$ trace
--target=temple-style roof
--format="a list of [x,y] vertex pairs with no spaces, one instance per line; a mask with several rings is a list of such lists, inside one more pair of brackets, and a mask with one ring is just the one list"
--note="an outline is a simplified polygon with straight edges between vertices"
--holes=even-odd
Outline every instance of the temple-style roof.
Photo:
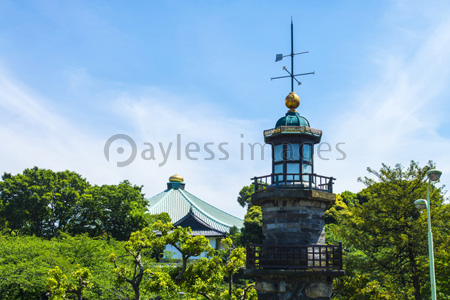
[[243,227],[243,220],[233,216],[201,200],[184,189],[186,183],[177,181],[171,179],[167,185],[168,189],[148,199],[149,203],[148,213],[157,214],[164,212],[168,213],[174,225],[185,227],[190,226],[194,235],[215,236],[220,233],[223,235],[228,232],[231,227],[235,226],[239,228]]
[[178,221],[173,224],[176,226],[178,226],[186,228],[186,227],[190,227],[192,231],[192,235],[196,236],[203,235],[201,236],[214,237],[219,237],[224,236],[224,232],[219,231],[215,229],[210,225],[209,225],[196,216],[191,210],[187,215]]

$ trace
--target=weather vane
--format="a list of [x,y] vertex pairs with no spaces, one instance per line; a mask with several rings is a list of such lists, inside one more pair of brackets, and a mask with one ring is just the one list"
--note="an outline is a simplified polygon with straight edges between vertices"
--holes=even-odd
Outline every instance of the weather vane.
[[286,78],[290,77],[291,79],[291,90],[293,93],[294,89],[294,79],[300,86],[301,82],[297,80],[296,76],[310,75],[314,75],[316,73],[314,72],[305,73],[299,74],[294,74],[294,56],[300,54],[305,54],[310,52],[308,51],[298,53],[294,53],[293,44],[293,22],[291,17],[291,54],[286,55],[280,54],[276,54],[276,58],[275,62],[281,61],[284,57],[286,57],[290,56],[291,58],[291,68],[290,72],[286,67],[287,66],[283,66],[283,70],[285,70],[289,75],[285,76],[275,77],[271,78],[271,80],[276,79]]

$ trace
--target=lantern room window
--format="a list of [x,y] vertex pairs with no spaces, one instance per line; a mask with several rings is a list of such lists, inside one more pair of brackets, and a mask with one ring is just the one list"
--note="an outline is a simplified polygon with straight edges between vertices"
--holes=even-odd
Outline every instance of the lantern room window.
[[[297,161],[300,160],[300,152],[299,144],[293,144],[287,143],[289,144],[285,144],[286,152],[286,160],[293,160]],[[291,172],[286,172],[289,173]]]
[[274,146],[274,161],[277,162],[283,161],[284,157],[283,156],[284,151],[283,150],[283,144],[279,144]]
[[285,143],[281,144],[273,145],[273,175],[278,174],[273,177],[274,182],[292,182],[309,181],[309,175],[302,175],[305,174],[313,174],[313,149],[312,144],[307,143],[303,144],[295,143]]
[[302,157],[304,162],[311,163],[312,163],[312,145],[310,144],[303,144],[303,153]]
[[[274,174],[284,173],[283,170],[283,164],[281,163],[282,164],[278,164],[274,165]],[[284,179],[283,175],[277,175],[275,181],[276,181],[280,182],[284,180]]]

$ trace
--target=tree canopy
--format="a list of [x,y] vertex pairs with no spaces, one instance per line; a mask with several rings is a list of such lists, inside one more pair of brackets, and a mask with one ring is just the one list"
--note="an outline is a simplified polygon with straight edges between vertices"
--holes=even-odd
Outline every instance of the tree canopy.
[[87,233],[92,236],[99,236],[105,234],[120,240],[126,240],[132,232],[143,228],[149,224],[149,217],[146,213],[147,201],[141,191],[141,187],[135,186],[126,181],[113,185],[92,186],[79,174],[69,171],[55,172],[51,170],[35,168],[25,170],[22,174],[13,175],[4,173],[0,182],[0,224],[2,228],[28,235],[49,238],[57,236],[61,232],[76,234]]
[[[346,271],[349,276],[336,282],[347,293],[359,294],[365,288],[366,297],[372,293],[379,299],[393,297],[397,299],[426,299],[430,289],[429,280],[426,215],[418,211],[414,204],[414,200],[426,198],[426,172],[434,167],[433,162],[421,168],[416,162],[411,162],[410,166],[404,168],[400,165],[392,167],[383,164],[379,172],[368,167],[368,172],[376,178],[366,177],[358,179],[367,186],[356,195],[348,192],[344,193],[327,213],[328,222],[337,222],[328,227],[334,234],[334,238],[342,239],[346,250]],[[448,258],[446,241],[449,235],[450,215],[449,205],[445,203],[442,188],[433,186],[430,195],[433,229],[436,234],[434,239],[438,262],[441,256]],[[442,295],[448,294],[448,286],[443,282],[448,282],[448,270],[437,268],[438,288]]]
[[[251,204],[252,186],[246,186],[239,193],[238,201],[247,211],[242,232],[234,227],[228,238],[222,240],[223,250],[212,249],[205,237],[192,236],[189,228],[173,227],[167,214],[152,216],[146,214],[146,201],[140,187],[125,181],[115,185],[92,185],[78,174],[70,171],[56,172],[35,167],[16,175],[5,173],[0,184],[0,298],[5,299],[174,299],[187,300],[202,299],[257,299],[253,285],[238,274],[245,265],[245,249],[241,246],[246,242],[260,243],[262,219],[261,207]],[[422,167],[412,161],[408,167],[383,165],[379,171],[369,168],[369,176],[360,178],[365,188],[357,193],[346,191],[337,196],[336,202],[325,214],[327,226],[326,239],[329,243],[343,242],[346,276],[335,280],[334,299],[427,299],[430,292],[426,214],[415,209],[414,200],[426,198],[426,172],[435,166],[432,162]],[[444,187],[433,183],[430,192],[432,226],[434,241],[438,299],[450,299],[450,250],[450,205],[444,195]],[[180,251],[182,259],[178,261],[158,259],[167,244]]]
[[252,205],[251,198],[254,192],[254,185],[252,184],[249,186],[245,186],[241,189],[237,198],[237,201],[242,207],[247,208],[247,212],[244,218],[244,225],[242,229],[239,238],[240,245],[244,245],[248,242],[249,243],[262,243],[262,211],[260,206]]

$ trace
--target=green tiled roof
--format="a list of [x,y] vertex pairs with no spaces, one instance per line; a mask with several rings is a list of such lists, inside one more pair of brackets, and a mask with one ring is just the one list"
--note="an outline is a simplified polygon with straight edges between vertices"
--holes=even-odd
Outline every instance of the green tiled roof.
[[158,214],[164,212],[168,213],[172,220],[172,223],[175,223],[187,215],[191,210],[201,220],[215,229],[222,232],[228,232],[231,227],[235,226],[239,228],[243,228],[243,220],[233,216],[203,201],[185,190],[183,184],[183,188],[172,188],[171,186],[166,190],[148,199],[149,201],[149,205],[148,212],[152,214]]

